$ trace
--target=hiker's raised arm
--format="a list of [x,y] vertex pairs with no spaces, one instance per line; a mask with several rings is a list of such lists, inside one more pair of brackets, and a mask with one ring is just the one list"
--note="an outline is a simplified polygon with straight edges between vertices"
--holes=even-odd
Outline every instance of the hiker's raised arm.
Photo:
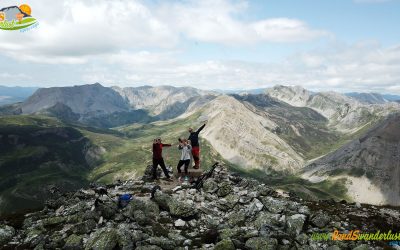
[[171,147],[173,145],[169,144],[162,144],[163,147]]
[[200,133],[202,129],[206,126],[206,123],[204,123],[196,132],[196,133]]

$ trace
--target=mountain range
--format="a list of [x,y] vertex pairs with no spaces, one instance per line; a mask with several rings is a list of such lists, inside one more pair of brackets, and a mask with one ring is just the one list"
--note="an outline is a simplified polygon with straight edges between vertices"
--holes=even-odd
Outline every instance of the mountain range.
[[[77,188],[91,181],[112,182],[118,179],[128,179],[139,175],[151,160],[151,140],[161,135],[166,141],[175,142],[178,137],[187,136],[187,127],[197,128],[207,119],[208,123],[201,135],[204,167],[215,160],[223,161],[242,174],[252,175],[266,182],[273,182],[282,189],[294,190],[309,198],[332,198],[368,202],[362,194],[364,186],[374,185],[374,192],[381,195],[369,203],[400,205],[398,176],[390,174],[399,171],[398,163],[400,139],[394,136],[390,142],[376,132],[390,123],[400,126],[398,119],[393,119],[400,110],[400,104],[372,94],[347,95],[335,92],[311,92],[299,86],[277,86],[253,93],[222,94],[216,91],[204,91],[193,88],[165,86],[155,87],[148,86],[124,88],[114,87],[110,88],[97,84],[39,89],[23,102],[1,107],[0,134],[1,142],[5,148],[16,135],[18,139],[8,151],[0,152],[0,170],[11,164],[19,168],[18,181],[13,180],[13,174],[0,177],[0,184],[7,188],[7,195],[0,193],[0,200],[9,201],[16,197],[29,197],[25,190],[29,182],[31,187],[39,184],[30,178],[38,178],[44,174],[29,163],[36,159],[35,165],[47,170],[46,174],[61,176],[63,172],[73,187]],[[80,133],[79,140],[86,140],[92,146],[77,147],[79,154],[75,154],[80,164],[69,161],[64,157],[47,157],[53,154],[52,144],[28,144],[25,140],[32,141],[37,131],[50,128],[71,129]],[[173,149],[165,151],[167,164],[175,165],[179,152]],[[66,145],[73,145],[74,138],[54,136],[56,144],[64,139]],[[82,169],[78,175],[71,175],[70,166],[76,166]],[[89,155],[95,155],[95,161],[85,159],[89,148]],[[27,132],[21,135],[14,132],[22,128]],[[361,139],[368,144],[356,144]],[[57,183],[47,179],[48,185]],[[378,140],[381,146],[372,146]],[[385,157],[389,151],[393,157]]]

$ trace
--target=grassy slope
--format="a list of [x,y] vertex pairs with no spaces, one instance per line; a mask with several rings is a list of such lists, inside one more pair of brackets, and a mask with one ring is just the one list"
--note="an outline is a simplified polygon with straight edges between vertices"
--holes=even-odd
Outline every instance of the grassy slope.
[[278,172],[273,173],[269,172],[268,174],[263,171],[258,169],[246,170],[238,166],[231,165],[231,170],[238,173],[243,176],[253,178],[270,186],[295,193],[299,196],[303,198],[316,200],[323,199],[348,200],[350,198],[346,195],[347,189],[345,186],[344,180],[331,181],[329,180],[318,183],[313,183],[299,177],[295,175],[283,175]]
[[[19,210],[38,207],[47,196],[46,185],[55,184],[65,190],[70,190],[83,185],[87,184],[86,177],[88,169],[84,162],[84,156],[81,150],[87,142],[75,140],[82,137],[78,130],[68,127],[56,120],[51,118],[35,116],[4,116],[0,118],[0,133],[1,137],[0,144],[0,196],[2,201],[0,204],[0,212],[5,211]],[[57,127],[68,137],[58,136],[52,132],[42,135],[36,134]],[[10,134],[12,138],[19,138],[17,143],[10,143]]]

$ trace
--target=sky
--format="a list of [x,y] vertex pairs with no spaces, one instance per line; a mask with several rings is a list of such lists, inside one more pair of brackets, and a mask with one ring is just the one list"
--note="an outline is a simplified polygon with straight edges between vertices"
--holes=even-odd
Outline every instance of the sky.
[[98,82],[105,86],[121,86],[162,85],[189,86],[205,89],[243,89],[264,88],[279,84],[286,85],[300,85],[313,91],[372,92],[400,94],[400,0],[261,0],[257,1],[233,0],[164,1],[106,0],[2,0],[0,8],[26,3],[32,7],[32,16],[39,20],[39,27],[27,32],[0,30],[0,85],[13,86],[35,86],[42,87],[80,85]]

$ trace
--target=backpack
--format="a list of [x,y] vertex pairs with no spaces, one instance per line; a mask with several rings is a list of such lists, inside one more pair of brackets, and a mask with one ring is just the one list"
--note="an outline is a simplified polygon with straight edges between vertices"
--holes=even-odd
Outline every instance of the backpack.
[[123,194],[118,197],[118,206],[119,208],[123,208],[126,207],[133,198],[133,195],[129,194]]

